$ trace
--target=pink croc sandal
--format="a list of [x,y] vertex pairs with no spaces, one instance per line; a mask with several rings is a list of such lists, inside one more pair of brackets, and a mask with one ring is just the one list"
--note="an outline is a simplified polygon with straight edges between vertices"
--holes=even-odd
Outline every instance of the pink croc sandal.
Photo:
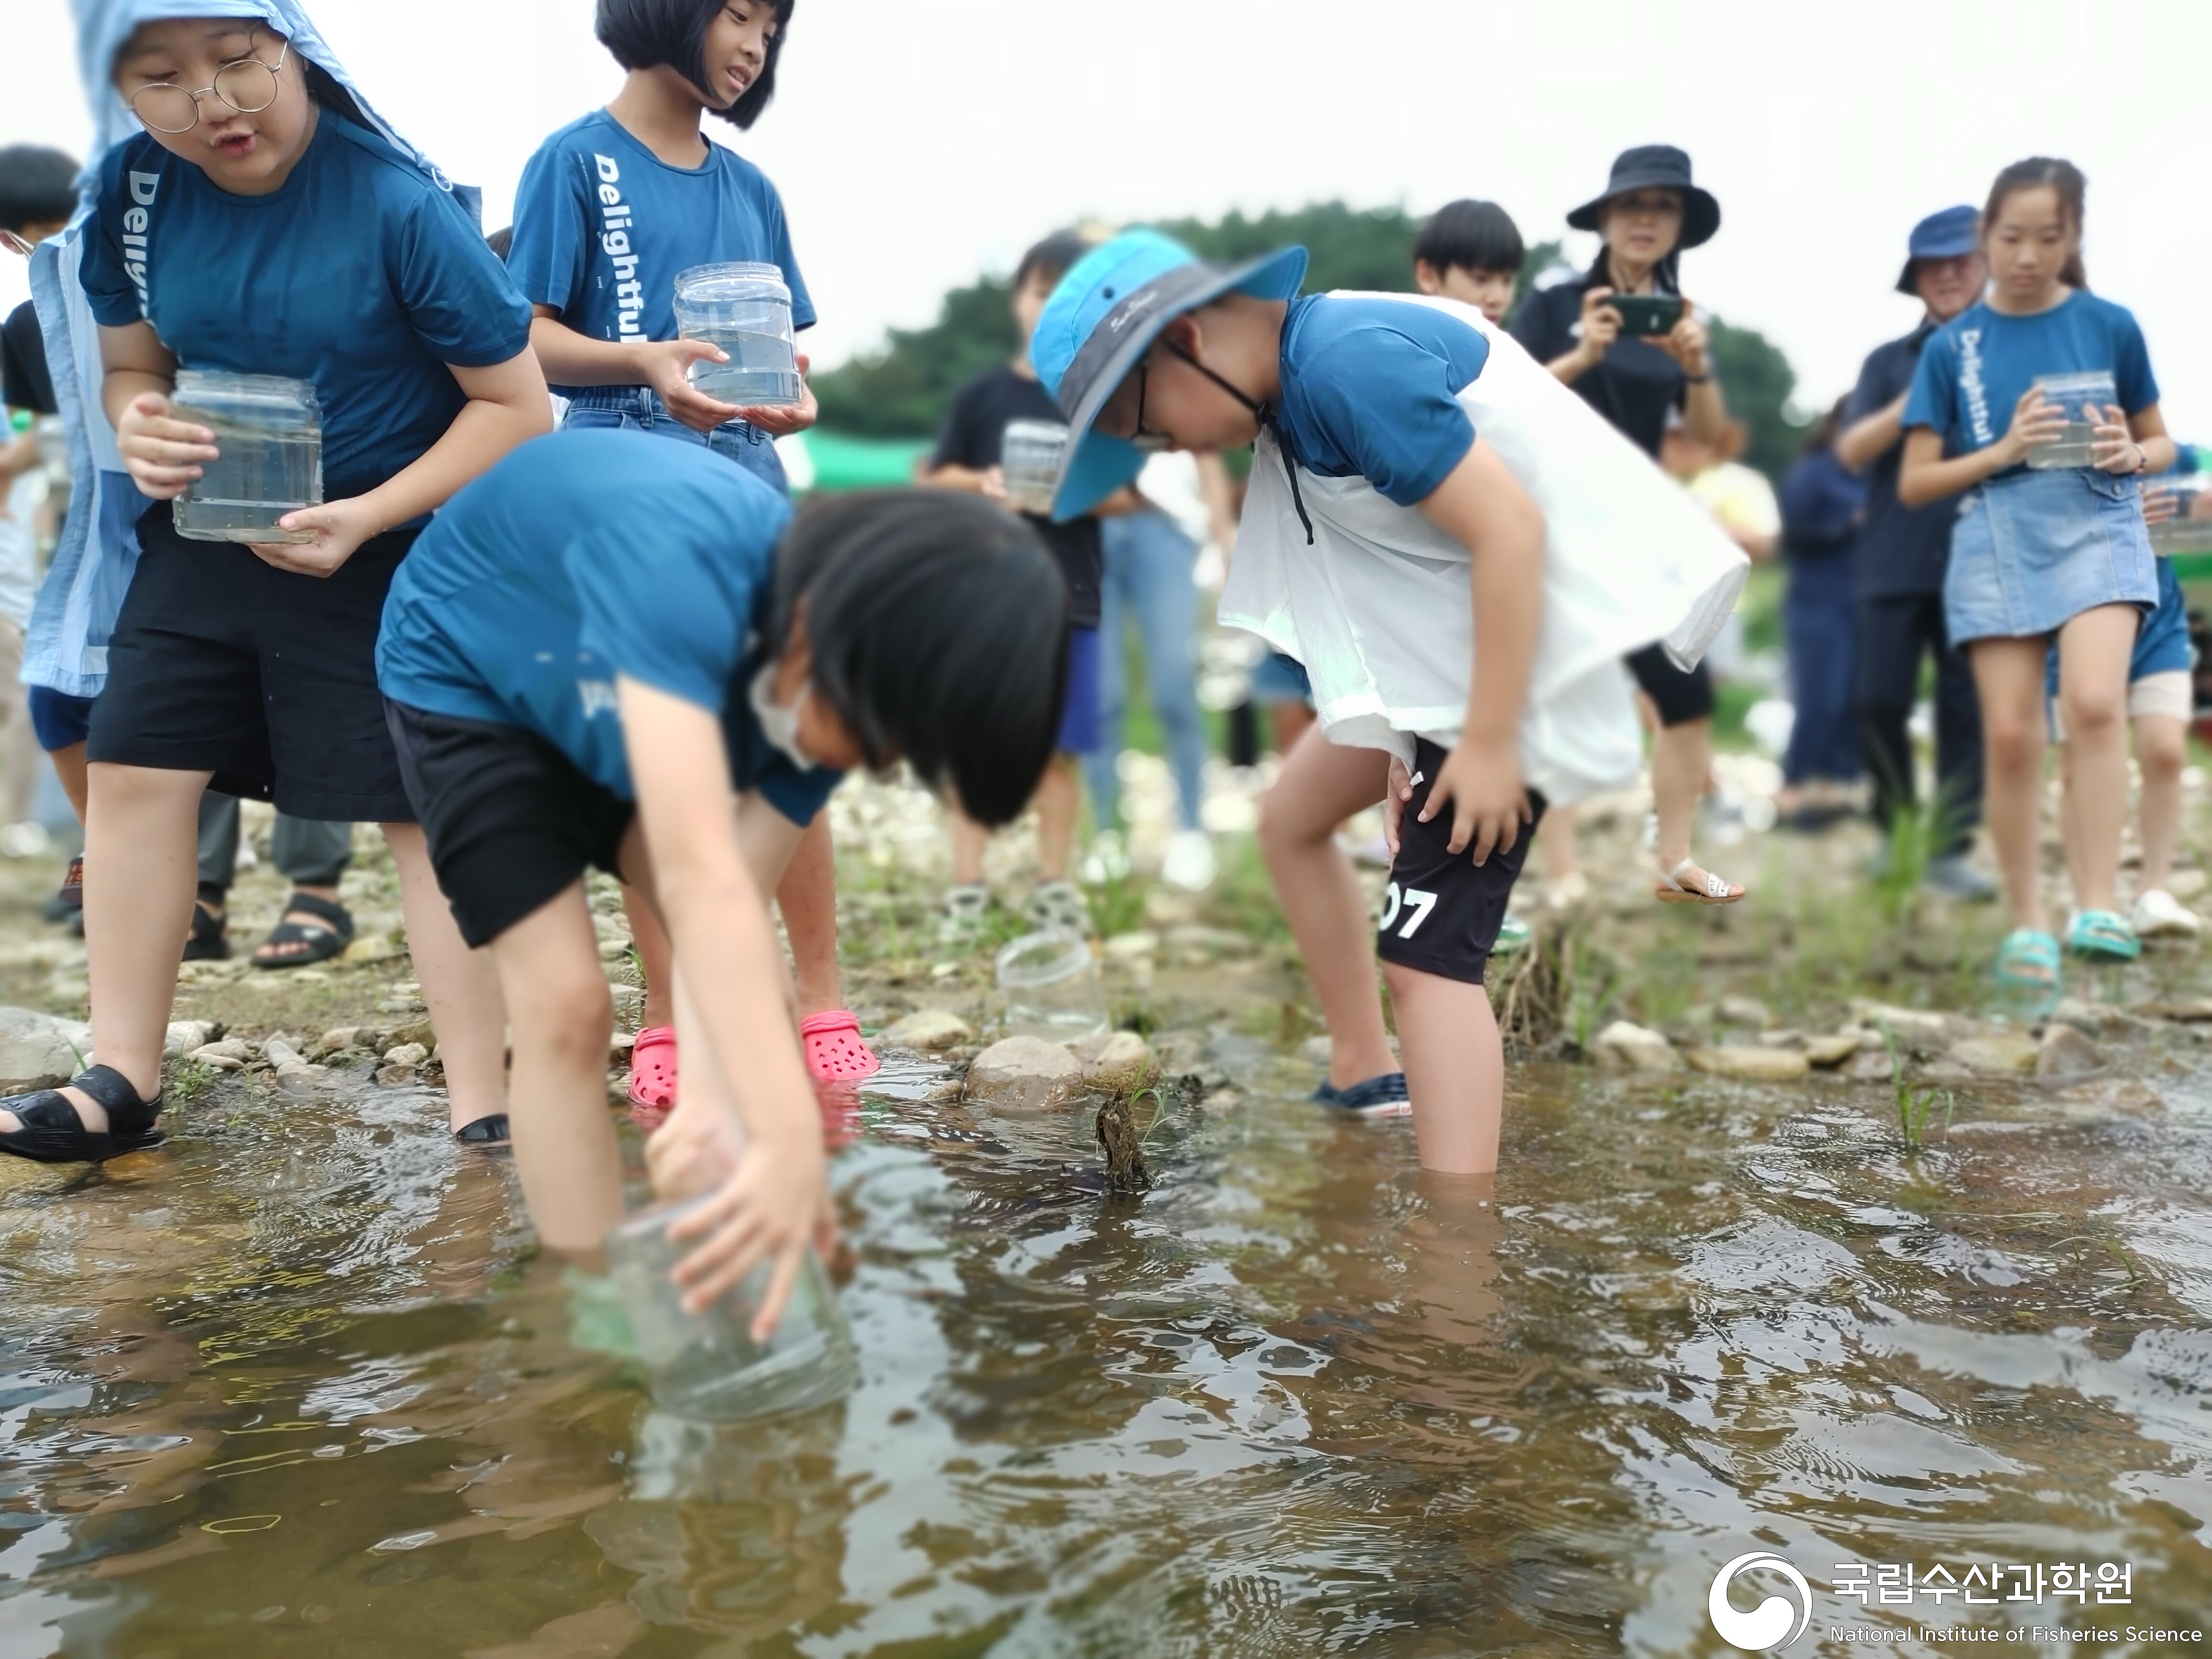
[[857,1017],[841,1009],[816,1013],[803,1019],[799,1025],[808,1069],[817,1080],[831,1084],[856,1081],[878,1073],[881,1062],[861,1038]]
[[678,1071],[676,1032],[672,1027],[658,1027],[639,1031],[632,1050],[633,1066],[628,1091],[633,1121],[648,1134],[659,1127],[675,1106]]

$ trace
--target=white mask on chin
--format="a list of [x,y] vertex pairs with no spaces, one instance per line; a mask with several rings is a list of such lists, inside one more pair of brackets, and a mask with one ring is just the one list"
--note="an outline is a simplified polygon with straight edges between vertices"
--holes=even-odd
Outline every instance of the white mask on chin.
[[767,742],[802,770],[812,769],[819,763],[805,751],[799,740],[799,717],[811,688],[803,682],[794,702],[787,708],[774,702],[775,664],[765,666],[751,679],[748,694],[750,705]]

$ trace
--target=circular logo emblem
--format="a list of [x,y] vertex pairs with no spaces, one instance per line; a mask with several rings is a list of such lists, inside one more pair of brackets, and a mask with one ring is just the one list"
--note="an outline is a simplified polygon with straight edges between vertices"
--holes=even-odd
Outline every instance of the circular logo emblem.
[[[1738,1556],[1723,1565],[1713,1579],[1708,1596],[1708,1617],[1716,1632],[1734,1648],[1748,1652],[1760,1652],[1795,1642],[1808,1624],[1813,1597],[1806,1580],[1792,1565],[1770,1552],[1754,1552]],[[1769,1595],[1750,1611],[1739,1610],[1729,1599],[1729,1586],[1740,1574],[1758,1570],[1768,1571],[1787,1580],[1796,1597],[1796,1607],[1783,1595]]]

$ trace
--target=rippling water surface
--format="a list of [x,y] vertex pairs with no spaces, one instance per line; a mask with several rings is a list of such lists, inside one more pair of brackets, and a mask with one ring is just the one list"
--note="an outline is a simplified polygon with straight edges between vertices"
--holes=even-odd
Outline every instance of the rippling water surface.
[[[1183,1119],[1142,1200],[1102,1198],[1077,1133],[894,1098],[870,1102],[866,1136],[836,1166],[858,1270],[846,1292],[864,1380],[843,1405],[786,1424],[714,1431],[658,1415],[620,1364],[573,1347],[562,1274],[532,1253],[505,1164],[452,1146],[427,1095],[203,1103],[163,1152],[85,1172],[0,1170],[0,1656],[469,1656],[1718,1653],[1705,1598],[1719,1562],[1771,1547],[1824,1587],[1832,1562],[2128,1562],[2133,1623],[2205,1623],[2212,1575],[2212,1087],[2196,1074],[1983,1100],[1917,1158],[1903,1155],[1873,1093],[1520,1073],[1495,1188],[1421,1177],[1404,1127],[1338,1124],[1296,1100],[1303,1070],[1255,1054],[1242,1106]],[[2070,1602],[2001,1610],[2012,1623],[2079,1622]]]

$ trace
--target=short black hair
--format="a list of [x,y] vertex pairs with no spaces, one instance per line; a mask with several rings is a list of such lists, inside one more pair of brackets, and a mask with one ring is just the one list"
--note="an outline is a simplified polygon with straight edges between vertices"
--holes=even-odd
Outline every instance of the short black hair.
[[1056,231],[1032,246],[1024,254],[1012,279],[1012,288],[1018,292],[1034,276],[1042,276],[1055,286],[1061,276],[1091,252],[1094,244],[1074,230]]
[[485,240],[491,251],[505,264],[510,258],[514,233],[512,225],[499,228],[488,234]]
[[19,233],[32,225],[65,222],[73,216],[78,200],[76,182],[79,168],[74,158],[58,149],[26,143],[0,148],[0,228]]
[[1444,205],[1429,219],[1415,243],[1414,258],[1440,273],[1456,268],[1479,272],[1519,273],[1526,259],[1525,243],[1513,220],[1502,207],[1492,202],[1462,198]]
[[[704,94],[711,84],[703,58],[705,35],[727,0],[598,0],[595,35],[625,70],[633,70],[665,64],[678,71]],[[708,107],[743,131],[750,128],[772,100],[780,58],[796,0],[754,0],[775,7],[777,27],[768,41],[763,70],[744,94],[727,106]]]
[[811,687],[848,726],[872,769],[903,758],[927,788],[950,787],[967,817],[988,827],[1009,823],[1025,809],[1054,750],[1067,672],[1067,589],[1059,569],[1034,531],[1012,514],[979,495],[930,489],[902,489],[818,497],[800,509],[778,554],[770,638],[784,640],[802,603],[811,659]]

